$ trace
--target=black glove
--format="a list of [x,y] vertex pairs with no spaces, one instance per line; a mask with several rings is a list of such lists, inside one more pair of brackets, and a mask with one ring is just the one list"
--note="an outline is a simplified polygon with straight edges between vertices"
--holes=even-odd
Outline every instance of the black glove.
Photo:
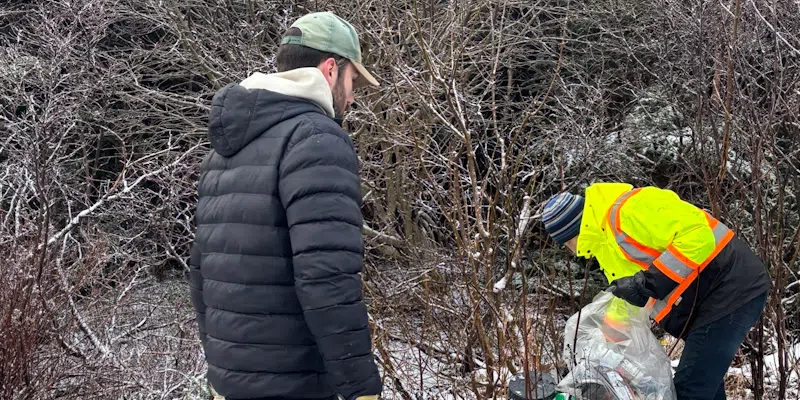
[[645,286],[645,277],[642,270],[632,276],[624,277],[614,280],[606,290],[607,291],[635,306],[643,308],[651,297],[655,298],[655,294]]

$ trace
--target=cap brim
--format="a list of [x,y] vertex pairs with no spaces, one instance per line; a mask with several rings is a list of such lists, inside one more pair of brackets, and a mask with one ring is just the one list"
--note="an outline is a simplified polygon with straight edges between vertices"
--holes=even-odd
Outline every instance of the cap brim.
[[377,80],[373,76],[373,75],[369,73],[363,65],[357,62],[351,61],[357,70],[360,76],[356,80],[356,86],[361,87],[369,85],[379,87],[380,85]]

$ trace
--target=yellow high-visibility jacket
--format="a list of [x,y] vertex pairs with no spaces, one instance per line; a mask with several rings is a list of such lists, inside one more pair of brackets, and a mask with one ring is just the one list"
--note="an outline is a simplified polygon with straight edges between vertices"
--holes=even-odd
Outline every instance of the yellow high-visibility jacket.
[[[698,276],[732,239],[733,232],[703,210],[683,200],[672,191],[655,187],[636,188],[626,183],[596,183],[586,189],[582,221],[577,241],[577,255],[586,258],[595,257],[609,282],[644,270],[649,288],[659,297],[650,301],[655,306],[651,315],[659,323],[669,315],[673,308],[680,306],[688,297],[693,301]],[[609,313],[614,318],[625,319],[626,309],[619,304],[611,307]],[[686,312],[680,312],[681,316],[672,325],[686,321]],[[722,269],[716,266],[714,275]]]
[[[682,200],[673,191],[652,187],[643,187],[640,192],[630,198],[620,209],[620,228],[639,243],[662,253],[671,245],[687,258],[697,264],[701,263],[715,250],[715,238],[704,211]],[[628,259],[615,239],[615,231],[608,226],[608,219],[611,207],[621,195],[634,189],[632,185],[625,183],[598,183],[586,188],[584,210],[580,232],[577,244],[577,255],[585,258],[596,257],[609,283],[619,277],[630,276],[641,270],[642,266]]]

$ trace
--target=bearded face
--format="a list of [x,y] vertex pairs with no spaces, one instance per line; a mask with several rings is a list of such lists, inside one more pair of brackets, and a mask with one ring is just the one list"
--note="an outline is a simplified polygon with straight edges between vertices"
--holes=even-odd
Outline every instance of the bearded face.
[[337,79],[332,91],[334,111],[335,113],[335,118],[339,119],[343,119],[344,114],[349,106],[347,101],[346,90],[344,82],[344,74],[340,74]]

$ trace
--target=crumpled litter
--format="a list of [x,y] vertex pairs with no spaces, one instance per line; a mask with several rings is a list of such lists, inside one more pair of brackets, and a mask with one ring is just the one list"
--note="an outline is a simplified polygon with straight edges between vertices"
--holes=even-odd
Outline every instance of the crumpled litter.
[[[673,380],[671,363],[663,348],[650,330],[650,306],[640,308],[626,303],[631,318],[626,327],[610,326],[604,322],[604,316],[615,296],[608,292],[602,292],[595,297],[592,302],[570,317],[566,324],[563,357],[569,372],[557,385],[558,391],[572,395],[578,399],[605,400],[677,400]],[[574,341],[577,328],[577,342]]]

